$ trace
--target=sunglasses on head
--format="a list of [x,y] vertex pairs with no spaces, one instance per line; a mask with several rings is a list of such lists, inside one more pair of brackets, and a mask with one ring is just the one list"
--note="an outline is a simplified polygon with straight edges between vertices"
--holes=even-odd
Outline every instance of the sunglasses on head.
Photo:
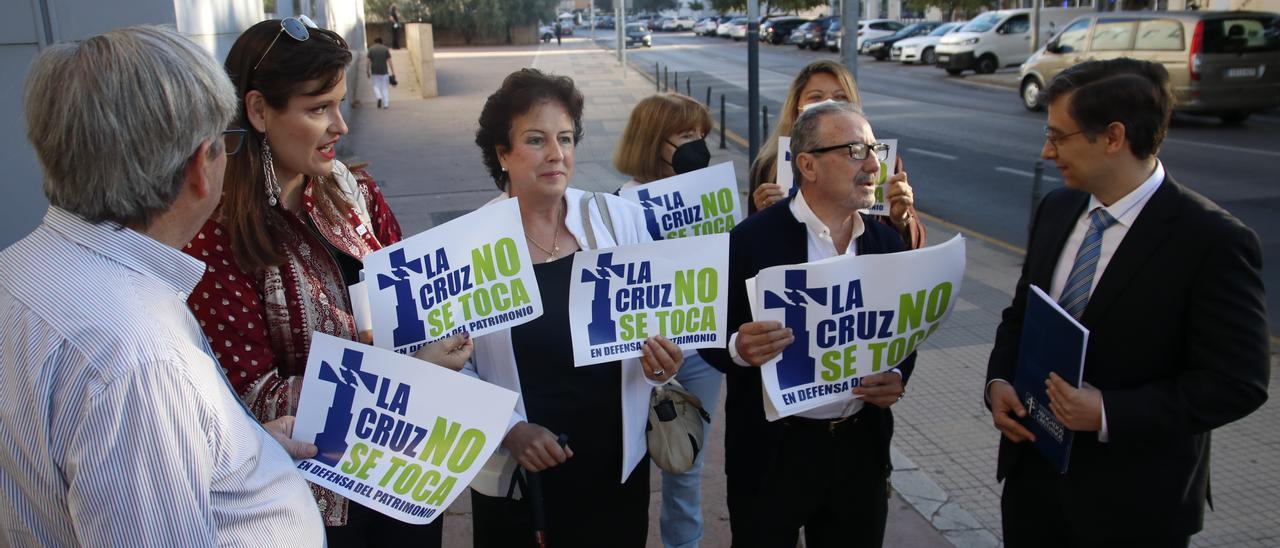
[[282,33],[299,42],[304,42],[308,40],[310,36],[309,28],[316,29],[320,28],[306,15],[300,15],[295,17],[288,17],[281,20],[281,29],[266,49],[254,67],[254,71],[259,67]]

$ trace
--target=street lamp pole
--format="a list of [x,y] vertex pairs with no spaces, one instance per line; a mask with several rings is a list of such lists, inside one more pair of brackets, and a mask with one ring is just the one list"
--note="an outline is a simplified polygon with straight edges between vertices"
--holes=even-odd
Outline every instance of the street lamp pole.
[[861,5],[861,0],[840,0],[841,20],[841,32],[840,45],[841,61],[852,74],[856,82],[858,70],[858,58],[857,43],[858,21]]
[[625,0],[614,0],[615,14],[616,45],[617,53],[617,57],[619,65],[625,67],[625,46],[626,48],[625,35],[626,20],[625,11]]
[[748,0],[747,34],[746,38],[748,42],[748,103],[749,135],[749,162],[753,163],[760,148],[761,136],[760,119],[758,115],[760,109],[759,86],[759,30],[760,0]]

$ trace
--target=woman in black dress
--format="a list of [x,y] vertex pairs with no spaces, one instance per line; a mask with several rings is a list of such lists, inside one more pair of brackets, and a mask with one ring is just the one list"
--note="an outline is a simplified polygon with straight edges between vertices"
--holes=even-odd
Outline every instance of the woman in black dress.
[[[583,98],[570,79],[525,68],[510,75],[485,104],[476,140],[491,175],[504,194],[494,201],[517,197],[544,309],[542,317],[512,329],[476,338],[473,362],[466,370],[487,381],[522,393],[502,448],[472,482],[474,538],[477,548],[523,546],[533,544],[532,511],[517,467],[536,473],[542,486],[547,538],[557,548],[576,546],[644,546],[647,534],[648,472],[644,434],[650,390],[674,377],[683,361],[679,347],[659,337],[645,341],[645,357],[574,368],[570,329],[585,329],[568,322],[568,299],[573,253],[596,242],[597,249],[649,241],[641,207],[611,195],[593,195],[568,187],[573,171],[574,147],[581,139]],[[562,448],[556,440],[566,434],[570,442]]]

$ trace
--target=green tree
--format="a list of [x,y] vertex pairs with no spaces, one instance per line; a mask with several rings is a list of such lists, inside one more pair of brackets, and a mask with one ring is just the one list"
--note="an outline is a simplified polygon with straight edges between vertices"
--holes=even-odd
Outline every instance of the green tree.
[[747,4],[746,0],[711,0],[711,6],[718,12],[724,14],[728,13],[745,12],[747,8]]
[[633,6],[633,10],[637,13],[651,12],[655,13],[664,10],[678,8],[679,4],[676,0],[634,0]]
[[688,8],[693,11],[702,11],[705,7],[701,1],[695,0],[688,4]]
[[931,7],[938,7],[942,12],[943,19],[949,21],[967,19],[983,8],[992,8],[996,3],[992,0],[903,0],[903,6],[910,11],[926,12]]
[[804,10],[826,5],[829,3],[825,0],[775,0],[768,3],[768,11],[771,12],[777,11],[794,14]]

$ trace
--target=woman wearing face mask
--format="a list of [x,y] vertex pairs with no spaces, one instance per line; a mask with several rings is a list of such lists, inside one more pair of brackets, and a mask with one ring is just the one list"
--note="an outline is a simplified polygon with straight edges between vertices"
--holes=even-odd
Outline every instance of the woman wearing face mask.
[[[363,256],[400,240],[400,227],[373,180],[362,170],[352,170],[334,159],[334,146],[348,130],[338,107],[345,97],[345,73],[353,57],[340,35],[317,27],[307,19],[266,20],[246,30],[231,48],[225,65],[241,102],[234,126],[245,130],[244,143],[239,153],[228,158],[222,203],[184,251],[207,264],[207,272],[188,301],[232,385],[251,411],[264,422],[296,411],[313,330],[351,340],[371,340],[367,333],[357,334],[347,288],[357,280]],[[441,546],[442,519],[424,527],[405,524],[313,485],[330,546],[364,546],[411,542],[415,545]],[[470,355],[470,341],[460,337],[429,345],[417,356],[457,370]]]
[[[778,122],[773,132],[763,145],[750,171],[750,186],[749,215],[785,198],[784,192],[776,182],[778,152],[778,138],[789,136],[795,120],[804,109],[824,101],[850,102],[861,109],[861,100],[852,74],[841,64],[835,61],[823,60],[809,64],[801,70],[794,80],[782,107]],[[922,247],[925,241],[925,229],[919,221],[914,208],[914,198],[899,156],[894,172],[885,183],[891,214],[877,218],[893,227],[911,249]]]
[[[568,187],[573,174],[575,147],[582,138],[583,97],[570,79],[526,68],[507,76],[500,89],[486,100],[475,137],[488,171],[503,194],[494,201],[516,198],[544,309],[543,315],[531,322],[476,338],[474,359],[465,372],[521,394],[501,450],[490,459],[472,483],[474,545],[478,548],[529,546],[533,537],[532,508],[515,466],[537,474],[541,484],[549,544],[560,547],[643,547],[647,535],[649,494],[645,436],[650,390],[680,373],[682,353],[676,345],[660,337],[648,338],[642,347],[644,357],[574,368],[567,309],[574,253],[580,249],[602,248],[650,241],[641,207],[610,194],[590,194]],[[567,435],[567,447],[557,443],[560,435]]]
[[[614,166],[619,172],[633,177],[621,188],[629,188],[707,167],[711,157],[704,138],[711,128],[711,115],[705,107],[690,97],[674,93],[665,93],[644,98],[634,108],[614,155]],[[700,495],[703,453],[699,454],[692,469],[680,475],[662,471],[661,539],[667,548],[696,547],[703,535]],[[713,412],[718,402],[722,378],[720,372],[709,365],[694,350],[686,353],[677,381],[700,399],[705,410]],[[704,440],[709,429],[708,423],[704,428]]]

